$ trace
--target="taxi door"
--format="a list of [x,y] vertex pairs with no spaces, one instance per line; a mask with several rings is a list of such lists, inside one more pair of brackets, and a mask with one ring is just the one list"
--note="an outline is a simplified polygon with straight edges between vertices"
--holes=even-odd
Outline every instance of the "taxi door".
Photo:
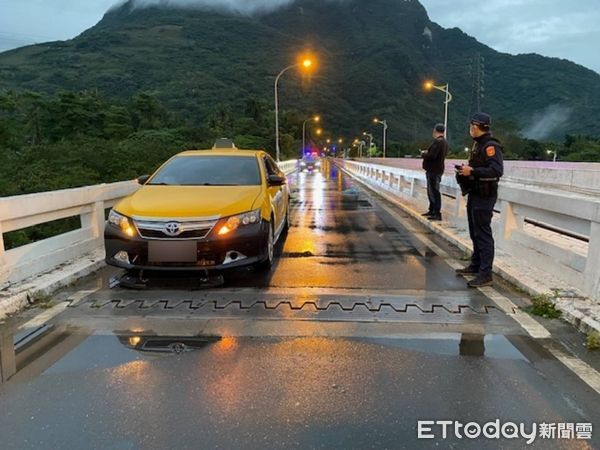
[[[282,225],[282,221],[285,215],[286,201],[285,193],[288,186],[284,185],[282,186],[268,186],[267,188],[273,207],[275,219],[275,233],[279,233]],[[270,156],[266,155],[263,158],[264,165],[266,170],[267,180],[269,175],[283,175],[274,160]]]

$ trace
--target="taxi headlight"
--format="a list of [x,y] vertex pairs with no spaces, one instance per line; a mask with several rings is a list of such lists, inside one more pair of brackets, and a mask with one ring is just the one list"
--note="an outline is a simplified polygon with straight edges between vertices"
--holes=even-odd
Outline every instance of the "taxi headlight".
[[219,235],[225,235],[230,233],[242,226],[250,225],[255,224],[260,222],[260,209],[258,209],[253,211],[229,217],[225,222],[220,228],[218,232]]
[[108,222],[109,224],[118,228],[124,233],[132,238],[135,234],[135,229],[130,219],[120,214],[113,210],[111,210],[108,217]]

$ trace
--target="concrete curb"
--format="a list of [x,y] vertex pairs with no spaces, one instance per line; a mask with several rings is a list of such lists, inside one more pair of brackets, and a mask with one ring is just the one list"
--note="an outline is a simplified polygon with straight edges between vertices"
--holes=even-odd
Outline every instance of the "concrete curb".
[[[553,292],[534,279],[525,276],[516,269],[510,266],[500,254],[496,258],[493,269],[495,273],[531,296],[547,295],[554,302],[557,309],[561,311],[563,320],[573,325],[580,331],[587,334],[592,331],[600,332],[600,322],[591,316],[591,308],[600,308],[600,306],[594,304],[583,296],[579,296],[575,299],[571,298],[555,298]],[[345,168],[340,167],[346,174],[399,207],[406,213],[421,223],[425,227],[439,235],[462,251],[470,253],[472,249],[471,244],[445,227],[423,217],[403,199],[386,190],[378,189],[379,185],[372,185],[350,173]]]
[[62,288],[104,267],[104,250],[102,249],[87,254],[79,258],[61,266],[52,271],[27,280],[12,287],[10,287],[0,293],[0,321],[8,315],[16,313],[31,304],[31,299],[37,295],[49,295]]

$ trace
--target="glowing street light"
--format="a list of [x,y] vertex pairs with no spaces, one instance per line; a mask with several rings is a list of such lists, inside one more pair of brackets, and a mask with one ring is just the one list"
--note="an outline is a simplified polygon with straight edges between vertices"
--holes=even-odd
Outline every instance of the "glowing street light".
[[445,99],[444,103],[445,105],[444,128],[445,126],[444,134],[444,138],[447,138],[448,120],[448,104],[452,101],[453,97],[449,90],[449,84],[447,83],[444,85],[435,85],[430,81],[424,82],[424,90],[429,91],[435,89],[445,93]]
[[377,118],[374,118],[373,121],[375,124],[379,124],[383,125],[383,158],[386,158],[386,151],[387,131],[388,127],[387,122],[386,120],[381,120]]
[[547,152],[548,155],[553,154],[553,161],[555,164],[557,157],[557,152],[556,150],[552,150],[548,149]]
[[314,61],[310,58],[304,58],[302,61],[284,68],[277,76],[275,80],[274,86],[275,100],[275,120],[276,142],[276,161],[279,162],[280,160],[279,129],[278,104],[278,86],[279,80],[283,74],[289,70],[294,68],[299,67],[306,71],[310,70],[314,66]]

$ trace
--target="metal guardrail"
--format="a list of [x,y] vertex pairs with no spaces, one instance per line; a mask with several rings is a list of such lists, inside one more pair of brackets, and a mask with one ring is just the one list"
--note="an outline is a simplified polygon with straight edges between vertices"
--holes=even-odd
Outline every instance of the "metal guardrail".
[[[59,266],[95,250],[102,248],[105,217],[105,210],[111,207],[121,199],[135,192],[140,187],[135,180],[117,183],[9,197],[0,198],[0,289],[52,270]],[[75,230],[12,249],[6,250],[2,234],[50,222],[79,215],[81,227]],[[280,169],[289,174],[297,169],[297,160],[279,162]]]
[[[548,273],[570,285],[576,286],[587,295],[596,300],[600,300],[600,200],[597,196],[581,195],[573,191],[545,188],[537,183],[525,184],[525,180],[513,181],[504,180],[500,183],[496,214],[494,214],[493,227],[498,248]],[[361,180],[411,202],[425,211],[428,205],[425,174],[422,170],[408,169],[386,165],[336,159],[336,163]],[[442,179],[441,189],[443,196],[443,215],[456,228],[467,229],[466,206],[454,176],[445,173]]]

